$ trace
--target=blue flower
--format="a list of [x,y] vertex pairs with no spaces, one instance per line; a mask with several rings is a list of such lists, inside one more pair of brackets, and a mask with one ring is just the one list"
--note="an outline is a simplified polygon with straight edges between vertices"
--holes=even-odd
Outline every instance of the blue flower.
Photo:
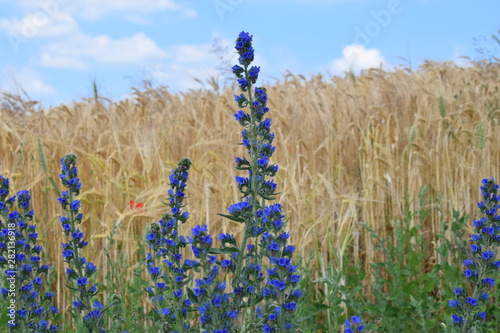
[[478,235],[474,234],[471,236],[472,240],[472,241],[476,242],[480,240],[481,240],[482,236],[483,235]]
[[74,240],[78,240],[82,239],[84,235],[83,236],[83,232],[79,232],[81,231],[77,229],[76,231],[72,233],[72,237]]
[[458,324],[462,323],[463,319],[461,316],[458,316],[454,314],[452,317],[453,321],[454,324]]
[[476,313],[475,316],[484,320],[486,319],[486,312],[482,311],[483,312]]
[[85,277],[83,277],[78,279],[77,280],[77,285],[79,286],[83,286],[87,285],[88,281],[89,280]]
[[193,267],[198,265],[200,264],[199,262],[194,260],[186,259],[184,263],[185,265],[189,267]]
[[260,157],[257,162],[260,167],[265,167],[268,163],[269,161],[267,157],[265,156],[261,158]]
[[97,267],[92,263],[90,262],[86,264],[86,274],[89,276],[93,274],[97,269]]
[[480,299],[488,300],[489,298],[489,294],[484,292],[481,292],[479,296]]
[[494,257],[494,252],[490,250],[488,251],[482,252],[482,257],[484,260],[488,260]]
[[276,242],[274,241],[270,243],[267,247],[270,251],[279,251],[280,247],[280,245]]
[[161,274],[161,271],[159,267],[152,267],[150,268],[149,269],[149,274],[157,276]]
[[276,288],[280,290],[281,290],[285,289],[286,285],[283,281],[275,279],[276,280],[269,281],[269,285],[270,284]]
[[487,285],[491,286],[495,285],[495,279],[493,279],[488,277],[484,279],[483,278],[482,282]]
[[81,206],[81,202],[79,200],[76,200],[72,201],[70,205],[70,209],[73,211],[77,211],[80,207]]
[[201,226],[202,225],[198,225],[192,229],[192,235],[196,237],[201,235],[203,233],[208,232],[208,227],[207,225]]
[[244,70],[241,66],[237,65],[235,65],[231,68],[233,73],[237,75],[240,75]]
[[356,328],[356,331],[361,332],[364,330],[364,325],[362,325],[362,321],[360,317],[358,316],[352,316],[350,322],[349,320],[345,320],[344,324],[345,326],[344,333],[351,333],[353,332],[353,328]]
[[233,215],[239,215],[245,211],[251,209],[251,204],[247,201],[243,201],[245,202],[241,202],[231,205],[228,209],[229,213]]
[[471,259],[465,259],[463,264],[465,265],[463,266],[467,266],[474,265],[474,261]]
[[243,91],[245,91],[248,85],[248,84],[247,80],[243,78],[240,78],[236,81],[238,81],[238,83]]

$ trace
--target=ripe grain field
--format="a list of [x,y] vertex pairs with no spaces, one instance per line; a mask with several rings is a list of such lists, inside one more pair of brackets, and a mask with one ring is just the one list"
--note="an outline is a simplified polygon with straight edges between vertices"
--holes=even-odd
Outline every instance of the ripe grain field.
[[[280,167],[277,180],[280,191],[280,200],[288,217],[291,241],[304,258],[311,252],[316,254],[310,263],[314,278],[322,277],[326,265],[358,264],[370,271],[369,263],[381,260],[372,237],[357,223],[362,222],[377,231],[381,237],[392,235],[394,218],[403,216],[405,201],[416,207],[418,195],[424,186],[428,187],[428,214],[419,226],[433,245],[428,248],[428,266],[437,261],[435,234],[453,219],[453,209],[474,216],[480,195],[477,184],[485,177],[500,177],[500,65],[477,63],[464,69],[451,64],[427,62],[415,71],[401,69],[391,72],[371,70],[359,76],[326,78],[319,76],[308,78],[288,74],[279,82],[267,88],[277,144],[274,160]],[[184,231],[198,224],[208,223],[210,233],[235,232],[241,226],[216,215],[226,213],[228,205],[238,201],[233,156],[241,155],[239,128],[231,115],[236,112],[232,88],[221,92],[199,91],[171,95],[166,88],[133,90],[133,97],[127,101],[86,100],[45,110],[25,102],[17,101],[18,109],[9,104],[5,96],[0,113],[0,169],[5,177],[11,178],[14,193],[22,189],[31,190],[45,262],[51,262],[55,270],[53,285],[61,310],[69,307],[60,247],[63,237],[58,217],[62,213],[51,178],[59,188],[59,160],[67,153],[76,153],[79,159],[79,175],[84,185],[80,197],[85,218],[82,227],[90,242],[85,256],[99,267],[101,281],[110,271],[104,248],[112,262],[126,261],[128,273],[124,279],[133,279],[135,266],[142,261],[137,242],[143,242],[147,224],[161,217],[170,172],[180,158],[187,156],[193,161],[188,188],[190,217]],[[130,207],[131,201],[143,203],[142,209]],[[343,254],[349,254],[350,262],[340,260]],[[366,288],[371,278],[368,274],[364,282]],[[229,149],[227,142],[235,142]]]

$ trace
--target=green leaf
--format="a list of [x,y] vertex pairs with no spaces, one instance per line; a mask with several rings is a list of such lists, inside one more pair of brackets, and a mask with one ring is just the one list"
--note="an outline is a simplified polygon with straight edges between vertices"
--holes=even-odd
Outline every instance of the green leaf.
[[155,311],[153,310],[155,309],[151,309],[149,313],[149,317],[153,319],[153,321],[156,321],[154,322],[161,320],[161,318],[159,314]]
[[425,326],[426,330],[429,330],[435,327],[436,321],[436,319],[427,319],[425,322]]
[[241,218],[237,218],[233,216],[219,213],[217,214],[219,215],[226,218],[239,223],[244,223],[245,221],[245,220]]
[[72,290],[77,291],[80,289],[76,288],[75,288],[66,284],[65,285],[66,287]]
[[188,287],[186,287],[187,292],[188,296],[188,298],[189,298],[191,302],[196,303],[198,303],[198,298],[194,293],[192,289]]
[[316,314],[329,309],[330,307],[327,305],[323,303],[318,302],[314,302],[312,305],[312,307],[308,307],[309,309],[308,313]]
[[262,194],[260,194],[261,197],[265,199],[270,201],[275,200],[275,197],[273,196]]
[[240,250],[234,247],[225,247],[223,248],[212,248],[207,252],[210,254],[231,254],[239,251]]

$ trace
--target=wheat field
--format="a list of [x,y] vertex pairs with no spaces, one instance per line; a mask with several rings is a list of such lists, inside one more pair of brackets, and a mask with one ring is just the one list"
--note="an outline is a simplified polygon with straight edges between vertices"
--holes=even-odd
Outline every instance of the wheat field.
[[[500,65],[477,63],[465,68],[448,63],[427,62],[414,72],[403,68],[394,71],[370,70],[361,75],[327,78],[320,76],[305,77],[288,74],[268,88],[270,114],[275,132],[277,149],[272,161],[280,165],[277,181],[281,193],[279,199],[287,216],[292,242],[304,258],[313,253],[310,263],[319,278],[330,264],[336,267],[353,263],[369,268],[369,262],[379,260],[372,238],[358,223],[364,222],[383,236],[391,236],[392,222],[403,214],[405,200],[416,207],[418,195],[424,185],[428,186],[430,212],[421,225],[429,240],[451,220],[453,209],[477,217],[476,203],[480,200],[479,184],[483,177],[500,177]],[[244,156],[245,150],[239,145],[241,128],[232,116],[237,107],[232,95],[237,90],[228,88],[218,93],[207,90],[173,94],[165,88],[134,89],[130,99],[121,101],[91,98],[45,110],[28,101],[5,94],[0,112],[0,174],[11,179],[11,195],[22,189],[31,190],[40,240],[44,248],[45,262],[51,262],[56,272],[53,287],[62,310],[69,306],[60,247],[64,239],[58,217],[61,213],[53,180],[59,189],[60,160],[67,152],[78,155],[79,176],[84,186],[80,197],[84,219],[81,227],[90,243],[85,256],[99,267],[99,279],[103,279],[109,269],[103,249],[108,249],[112,262],[124,258],[130,264],[126,279],[133,279],[133,269],[140,260],[137,244],[143,239],[148,224],[159,219],[166,208],[162,203],[168,188],[168,176],[180,158],[189,157],[193,162],[188,185],[188,209],[191,216],[183,232],[198,224],[208,224],[212,235],[222,232],[240,233],[242,226],[216,215],[240,199],[233,177],[241,174],[234,169],[234,156]],[[437,254],[431,246],[428,255],[429,265],[435,262]],[[141,209],[130,208],[130,201],[144,203]],[[349,254],[350,262],[341,261],[342,254]],[[442,217],[437,204],[438,195],[441,199]]]

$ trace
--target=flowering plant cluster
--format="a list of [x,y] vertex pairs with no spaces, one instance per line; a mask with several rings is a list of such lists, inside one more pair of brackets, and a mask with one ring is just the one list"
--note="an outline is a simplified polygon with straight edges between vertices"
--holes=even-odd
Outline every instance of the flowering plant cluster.
[[276,148],[273,144],[275,136],[271,129],[271,119],[264,116],[268,113],[266,88],[253,86],[258,78],[260,67],[250,66],[254,58],[254,50],[252,46],[252,36],[242,31],[237,39],[235,47],[239,55],[239,63],[231,68],[236,76],[240,87],[245,94],[235,95],[235,100],[241,109],[248,107],[250,112],[240,110],[233,116],[245,129],[241,132],[243,144],[251,158],[235,157],[236,169],[247,172],[247,177],[237,176],[236,180],[243,200],[228,207],[229,215],[221,215],[233,221],[244,224],[244,234],[238,247],[232,236],[218,236],[223,242],[223,249],[239,249],[232,256],[234,267],[232,286],[234,291],[233,305],[237,308],[248,308],[256,329],[266,332],[283,331],[292,331],[298,326],[294,318],[297,302],[302,294],[298,286],[301,277],[296,272],[297,266],[292,264],[291,259],[296,247],[288,245],[289,233],[285,231],[285,216],[279,203],[267,204],[267,202],[275,199],[277,186],[273,179],[278,170],[278,166],[269,162]]
[[188,312],[191,306],[191,302],[185,295],[183,288],[188,281],[187,276],[188,270],[197,269],[200,263],[190,259],[182,260],[182,249],[186,247],[187,241],[185,237],[179,234],[179,223],[185,223],[189,216],[188,212],[182,212],[183,204],[188,173],[191,163],[189,159],[182,159],[177,168],[173,170],[170,179],[171,188],[168,192],[170,198],[168,204],[171,208],[170,214],[164,214],[160,222],[151,224],[150,231],[146,237],[146,241],[151,251],[146,257],[146,266],[154,284],[146,289],[154,305],[153,319],[163,331],[170,331],[174,328],[176,332],[190,331]]
[[73,302],[74,310],[83,315],[83,321],[89,333],[104,332],[103,328],[103,314],[106,309],[100,301],[91,299],[98,293],[96,284],[91,284],[91,280],[97,271],[97,267],[83,256],[83,249],[89,244],[84,239],[84,234],[79,228],[84,216],[80,212],[81,202],[75,199],[80,193],[82,185],[78,176],[78,171],[76,165],[77,156],[73,154],[69,154],[61,159],[62,172],[59,176],[62,183],[67,189],[58,200],[66,214],[59,217],[63,232],[67,238],[67,243],[62,243],[62,255],[64,260],[69,266],[66,270],[66,277],[69,283],[68,287],[73,291],[74,300]]
[[[3,298],[7,300],[9,317],[8,325],[11,332],[58,332],[59,326],[52,321],[59,310],[53,306],[54,291],[47,291],[42,282],[49,270],[49,266],[41,262],[42,245],[37,245],[38,234],[36,230],[36,224],[32,224],[34,213],[30,206],[31,196],[27,190],[19,191],[15,196],[8,198],[10,190],[10,180],[0,175],[0,266],[4,271],[8,288],[2,287],[0,291]],[[14,208],[17,201],[17,209]]]
[[465,288],[455,287],[454,291],[457,298],[449,301],[449,306],[453,308],[455,312],[452,316],[454,327],[461,332],[468,332],[475,331],[480,327],[484,326],[487,316],[485,310],[489,297],[488,291],[495,286],[495,280],[493,277],[498,273],[500,266],[500,260],[495,260],[496,253],[500,242],[500,216],[498,213],[500,209],[499,201],[500,197],[498,193],[499,185],[495,183],[494,178],[483,179],[481,189],[483,200],[477,204],[481,213],[485,215],[478,220],[474,220],[473,223],[475,233],[472,236],[471,257],[465,259],[463,264],[465,268],[464,274],[471,288],[472,292],[468,293]]
[[[146,264],[154,284],[147,291],[155,307],[156,318],[161,322],[161,328],[166,332],[173,329],[177,332],[188,332],[192,330],[190,312],[198,311],[201,329],[207,332],[227,332],[236,331],[235,324],[244,313],[240,331],[291,332],[298,328],[294,315],[301,292],[297,286],[300,280],[296,267],[291,260],[296,247],[288,245],[289,233],[284,230],[286,220],[279,203],[269,205],[265,202],[275,199],[277,185],[272,179],[278,170],[278,166],[269,162],[275,150],[273,145],[274,135],[271,131],[271,119],[264,117],[268,111],[266,89],[253,87],[257,80],[260,68],[250,65],[254,58],[251,35],[242,31],[236,42],[236,49],[239,55],[239,65],[235,65],[232,69],[244,94],[234,95],[240,109],[248,107],[250,112],[239,111],[233,116],[245,128],[242,132],[242,145],[248,150],[249,158],[235,157],[236,169],[247,172],[247,176],[236,176],[237,187],[242,194],[242,201],[228,207],[229,214],[219,214],[235,222],[244,224],[244,233],[239,243],[232,234],[217,235],[222,247],[215,248],[207,226],[193,227],[191,236],[180,235],[178,225],[186,221],[189,215],[182,211],[190,160],[182,159],[170,177],[169,203],[170,213],[164,215],[160,221],[152,224],[146,239],[151,250],[146,259]],[[182,259],[181,249],[189,246],[195,259]],[[231,288],[226,284],[231,280]]]

